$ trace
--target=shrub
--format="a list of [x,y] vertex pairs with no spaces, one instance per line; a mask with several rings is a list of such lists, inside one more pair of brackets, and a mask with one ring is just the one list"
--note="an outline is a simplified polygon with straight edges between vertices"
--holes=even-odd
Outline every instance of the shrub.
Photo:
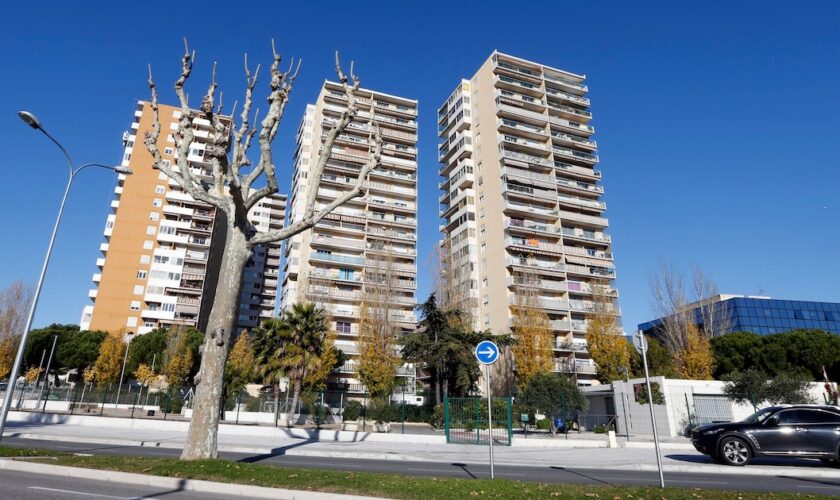
[[598,424],[593,428],[594,433],[599,434],[603,434],[607,433],[607,429],[604,425]]
[[390,404],[388,400],[376,400],[372,402],[367,414],[369,420],[385,423],[395,420],[396,416],[396,411]]
[[358,420],[361,415],[362,411],[362,406],[361,402],[355,400],[351,400],[345,405],[343,412],[343,417],[344,421],[353,421]]
[[536,428],[539,430],[550,430],[551,426],[550,422],[548,418],[543,418],[545,419],[538,420],[536,423]]
[[432,412],[428,421],[434,428],[439,429],[443,427],[444,423],[444,410],[442,404],[437,404],[434,408]]

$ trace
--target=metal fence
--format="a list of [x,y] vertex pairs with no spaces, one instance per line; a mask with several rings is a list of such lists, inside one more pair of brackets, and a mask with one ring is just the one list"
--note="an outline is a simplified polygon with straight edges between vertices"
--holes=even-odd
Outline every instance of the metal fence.
[[494,398],[492,406],[492,429],[488,425],[488,415],[487,400],[483,398],[446,398],[444,406],[444,426],[447,443],[464,444],[488,444],[491,438],[494,444],[510,445],[512,440],[512,403],[511,398]]

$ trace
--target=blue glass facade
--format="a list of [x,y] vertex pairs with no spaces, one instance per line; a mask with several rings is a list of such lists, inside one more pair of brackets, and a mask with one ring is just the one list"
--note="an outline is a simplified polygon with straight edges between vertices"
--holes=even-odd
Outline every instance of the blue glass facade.
[[[727,322],[732,327],[726,332],[746,331],[764,335],[785,332],[798,329],[820,329],[840,335],[840,303],[781,300],[761,298],[735,297],[714,303],[715,314],[728,316],[731,320]],[[662,321],[658,319],[638,325],[639,329],[650,335],[655,335],[653,330]],[[695,313],[698,326],[702,323],[699,308]]]

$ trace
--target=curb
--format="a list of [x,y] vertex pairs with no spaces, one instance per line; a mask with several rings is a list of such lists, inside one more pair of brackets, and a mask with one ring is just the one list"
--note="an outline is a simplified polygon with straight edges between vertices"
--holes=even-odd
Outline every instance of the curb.
[[184,479],[105,470],[73,467],[19,461],[7,459],[0,459],[0,470],[7,470],[60,476],[83,477],[87,479],[124,484],[159,487],[175,490],[220,494],[230,496],[295,500],[299,499],[324,500],[336,499],[357,500],[373,500],[378,497],[350,495],[303,490],[294,490],[256,486],[233,483],[221,483],[202,480]]

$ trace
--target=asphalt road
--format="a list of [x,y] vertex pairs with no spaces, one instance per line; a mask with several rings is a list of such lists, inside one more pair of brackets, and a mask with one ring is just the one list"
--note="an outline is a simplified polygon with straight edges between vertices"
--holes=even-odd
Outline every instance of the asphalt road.
[[89,500],[155,499],[153,498],[186,500],[215,499],[221,500],[230,497],[199,492],[180,491],[175,489],[136,485],[124,485],[119,483],[81,478],[38,474],[15,471],[0,471],[0,485],[2,498],[18,500],[78,500],[82,499]]
[[[222,458],[244,462],[291,467],[303,467],[335,470],[379,472],[421,476],[473,478],[489,478],[489,466],[485,464],[472,464],[351,459],[306,456],[268,455],[254,455],[239,453],[221,453]],[[665,472],[666,485],[708,489],[792,492],[796,493],[840,496],[840,479],[827,479],[803,478],[792,475],[756,475]],[[632,485],[658,486],[658,473],[654,471],[638,471],[599,469],[579,469],[563,467],[496,465],[495,473],[496,478],[553,483]],[[139,447],[44,441],[5,437],[2,443],[6,445],[101,455],[113,455],[177,457],[181,452],[177,449]],[[810,461],[798,460],[796,464],[807,467]],[[48,496],[21,498],[54,498]]]

